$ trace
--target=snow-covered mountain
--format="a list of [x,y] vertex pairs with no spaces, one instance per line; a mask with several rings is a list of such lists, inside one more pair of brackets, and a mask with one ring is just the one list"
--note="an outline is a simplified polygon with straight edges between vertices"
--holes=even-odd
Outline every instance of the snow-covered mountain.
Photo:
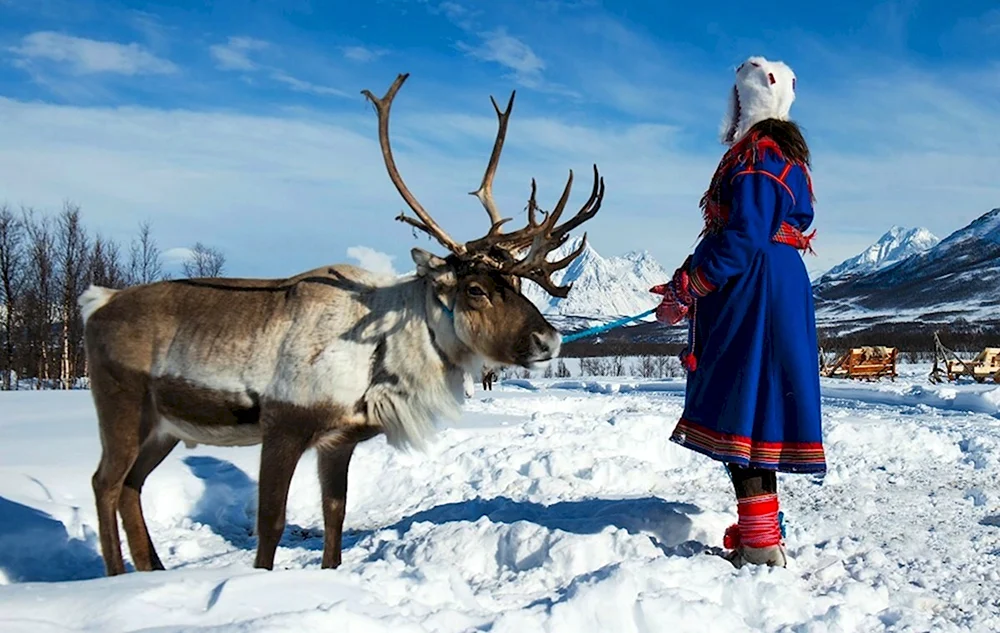
[[898,226],[894,226],[877,241],[860,254],[847,260],[831,269],[821,276],[820,281],[830,281],[851,276],[870,274],[878,270],[883,269],[936,246],[941,241],[927,229],[920,227],[908,229]]
[[[523,292],[546,316],[583,321],[606,321],[617,317],[634,315],[655,307],[659,300],[659,296],[649,293],[649,287],[669,281],[670,275],[647,251],[632,252],[620,257],[603,257],[588,243],[582,254],[565,269],[554,274],[553,279],[557,284],[574,283],[569,296],[564,299],[553,298],[533,282],[524,281]],[[551,261],[567,256],[580,245],[581,236],[570,240],[548,256]]]
[[1000,207],[983,215],[939,242],[936,246],[867,274],[847,276],[839,279],[823,278],[814,287],[819,315],[826,320],[874,316],[891,319],[927,320],[963,318],[970,320],[1000,320]]

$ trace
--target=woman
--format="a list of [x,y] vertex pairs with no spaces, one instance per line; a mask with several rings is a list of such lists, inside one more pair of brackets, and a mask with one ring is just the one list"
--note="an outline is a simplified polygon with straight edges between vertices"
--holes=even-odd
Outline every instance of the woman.
[[810,250],[811,235],[803,234],[814,218],[808,147],[797,125],[787,117],[795,95],[795,75],[787,65],[753,56],[738,68],[722,140],[729,145],[702,200],[705,224],[700,243],[668,284],[652,289],[664,295],[656,316],[670,325],[689,318],[689,345],[683,356],[688,372],[685,410],[670,439],[726,464],[735,488],[739,521],[726,532],[727,557],[738,567],[746,563],[785,566],[786,558],[779,521],[776,472],[825,473],[826,465],[822,441],[816,329],[811,284],[799,251]]

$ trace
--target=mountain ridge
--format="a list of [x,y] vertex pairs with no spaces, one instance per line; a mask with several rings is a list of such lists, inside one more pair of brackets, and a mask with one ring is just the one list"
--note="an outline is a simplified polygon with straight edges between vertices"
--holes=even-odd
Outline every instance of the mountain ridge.
[[941,241],[924,227],[906,228],[895,224],[874,243],[857,255],[846,260],[819,276],[817,281],[821,282],[844,278],[848,276],[868,274],[893,265],[910,257],[934,247]]

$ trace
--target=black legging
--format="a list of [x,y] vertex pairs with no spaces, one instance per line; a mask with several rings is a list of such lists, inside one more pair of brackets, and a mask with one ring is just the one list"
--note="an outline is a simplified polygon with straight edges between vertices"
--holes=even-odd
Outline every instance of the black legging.
[[777,480],[775,471],[756,468],[747,468],[729,464],[725,464],[731,476],[737,498],[741,499],[766,494],[773,494],[777,492]]

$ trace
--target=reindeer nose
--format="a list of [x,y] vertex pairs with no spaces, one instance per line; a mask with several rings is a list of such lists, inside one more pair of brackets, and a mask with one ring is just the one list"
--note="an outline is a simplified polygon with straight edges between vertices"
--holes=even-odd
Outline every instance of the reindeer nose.
[[551,360],[557,356],[561,347],[561,337],[554,329],[550,331],[540,332],[535,332],[531,335],[534,346],[534,353],[535,357],[541,360]]
[[551,350],[550,342],[546,336],[538,332],[534,332],[532,335],[533,341],[537,351],[541,356],[546,356],[550,354]]
[[530,338],[530,345],[526,355],[520,359],[520,365],[538,371],[558,356],[561,348],[561,337],[555,328],[532,331]]

